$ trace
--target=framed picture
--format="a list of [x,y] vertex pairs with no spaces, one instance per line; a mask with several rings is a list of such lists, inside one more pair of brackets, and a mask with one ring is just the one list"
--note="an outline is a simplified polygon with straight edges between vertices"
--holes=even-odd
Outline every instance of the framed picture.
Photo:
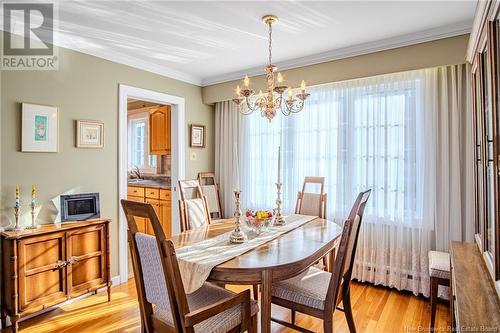
[[190,147],[195,147],[204,148],[205,146],[205,126],[203,125],[196,125],[192,124],[190,128]]
[[98,121],[82,120],[76,120],[77,133],[76,146],[80,148],[104,148],[104,123]]
[[22,103],[21,148],[21,152],[58,152],[58,109],[57,107],[24,103]]

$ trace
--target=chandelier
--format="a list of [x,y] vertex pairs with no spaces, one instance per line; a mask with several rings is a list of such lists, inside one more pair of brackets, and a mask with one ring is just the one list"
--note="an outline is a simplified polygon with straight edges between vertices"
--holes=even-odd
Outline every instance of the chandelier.
[[[239,112],[245,115],[249,115],[255,111],[259,111],[262,117],[266,118],[270,121],[275,117],[279,108],[283,115],[287,116],[293,113],[298,113],[303,109],[305,100],[311,95],[305,92],[306,87],[304,79],[301,83],[300,91],[294,98],[292,88],[285,85],[282,74],[278,72],[275,80],[275,72],[278,67],[272,64],[272,25],[278,22],[277,16],[271,15],[262,16],[262,22],[269,26],[269,35],[268,48],[269,54],[268,59],[269,63],[265,68],[267,86],[267,90],[265,94],[260,90],[256,98],[253,98],[255,92],[250,87],[250,82],[248,76],[245,76],[243,83],[243,89],[238,85],[236,89],[236,95],[233,101],[237,106]],[[282,96],[287,92],[287,97]]]

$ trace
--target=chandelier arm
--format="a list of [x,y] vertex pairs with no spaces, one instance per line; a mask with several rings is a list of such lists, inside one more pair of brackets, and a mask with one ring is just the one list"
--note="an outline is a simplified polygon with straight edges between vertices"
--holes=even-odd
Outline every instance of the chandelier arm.
[[292,113],[298,113],[303,110],[304,104],[305,104],[303,100],[302,100],[298,102],[295,102],[291,105],[290,106],[287,102],[286,105],[287,109],[289,113],[288,115]]
[[279,95],[278,99],[277,97],[277,105],[278,105],[280,110],[282,114],[286,116],[290,115],[290,113],[288,109],[288,106],[285,99],[284,99],[282,95]]
[[293,108],[291,110],[292,113],[297,113],[302,111],[305,105],[305,100],[302,100],[296,104],[294,104]]

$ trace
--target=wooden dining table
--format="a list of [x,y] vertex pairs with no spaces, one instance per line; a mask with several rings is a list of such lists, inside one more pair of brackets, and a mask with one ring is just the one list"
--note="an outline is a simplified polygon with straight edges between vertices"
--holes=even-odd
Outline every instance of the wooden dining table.
[[[281,235],[274,239],[247,252],[214,267],[209,276],[208,280],[218,284],[261,285],[261,305],[260,309],[261,325],[261,333],[268,333],[271,329],[271,293],[272,283],[290,278],[299,274],[314,264],[325,255],[329,256],[328,264],[330,272],[332,270],[335,254],[334,248],[336,241],[340,237],[342,230],[336,223],[324,219],[316,218],[295,229]],[[234,229],[234,219],[228,219],[217,222],[204,227],[183,232],[171,238],[176,248],[193,244],[203,240],[215,237]]]

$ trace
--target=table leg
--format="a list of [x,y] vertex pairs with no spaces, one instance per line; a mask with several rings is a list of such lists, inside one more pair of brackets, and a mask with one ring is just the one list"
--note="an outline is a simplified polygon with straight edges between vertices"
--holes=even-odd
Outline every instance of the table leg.
[[336,254],[336,249],[335,247],[329,252],[328,257],[328,269],[327,267],[328,272],[333,273],[335,260]]
[[261,301],[261,307],[260,311],[261,315],[261,333],[269,333],[271,330],[271,298],[272,276],[272,270],[262,270]]

